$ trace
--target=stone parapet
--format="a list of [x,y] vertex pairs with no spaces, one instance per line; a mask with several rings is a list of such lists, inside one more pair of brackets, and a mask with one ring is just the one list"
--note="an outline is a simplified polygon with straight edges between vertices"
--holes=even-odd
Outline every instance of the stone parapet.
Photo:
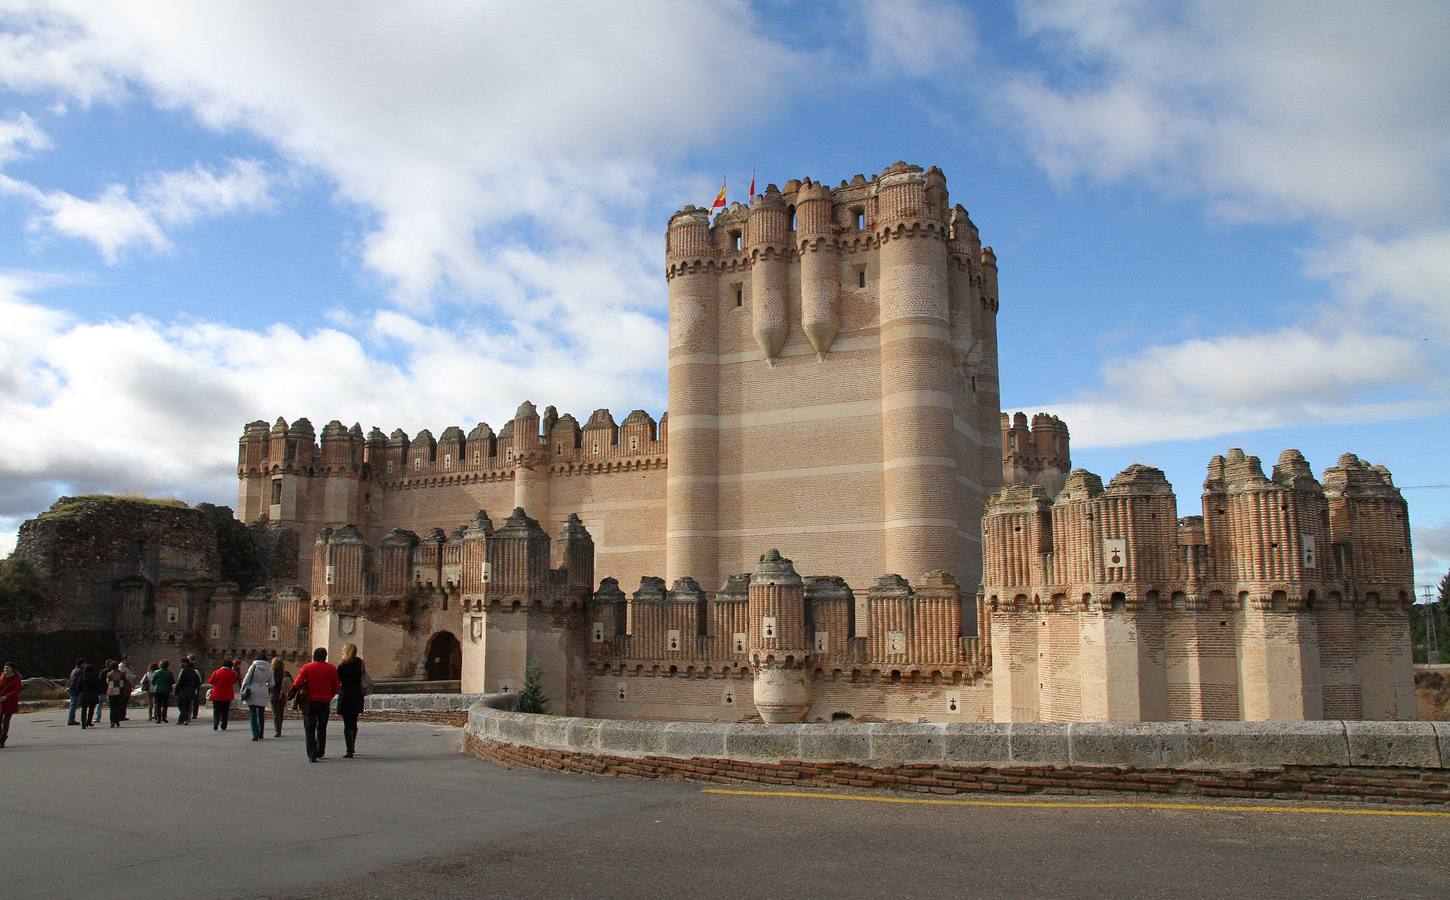
[[895,724],[723,724],[605,720],[531,715],[509,712],[518,695],[488,695],[469,709],[466,749],[480,757],[568,771],[732,781],[927,789],[940,793],[976,790],[1068,793],[1105,790],[1292,799],[1333,797],[1450,803],[1450,723],[1327,721],[1316,722]]
[[416,712],[442,710],[468,710],[487,695],[476,693],[464,694],[458,693],[405,693],[401,694],[374,694],[364,699],[364,712]]

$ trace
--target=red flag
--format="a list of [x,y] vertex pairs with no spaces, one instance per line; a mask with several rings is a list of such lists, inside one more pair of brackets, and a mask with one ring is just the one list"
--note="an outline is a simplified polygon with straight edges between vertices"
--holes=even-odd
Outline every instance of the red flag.
[[755,172],[756,171],[752,170],[752,179],[750,185],[749,198],[752,202],[755,195]]

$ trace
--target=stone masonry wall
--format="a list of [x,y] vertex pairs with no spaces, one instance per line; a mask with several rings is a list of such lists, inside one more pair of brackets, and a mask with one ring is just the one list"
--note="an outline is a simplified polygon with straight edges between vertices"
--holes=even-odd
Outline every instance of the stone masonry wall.
[[511,706],[517,695],[493,695],[471,708],[465,732],[465,751],[486,760],[580,773],[824,787],[881,788],[941,794],[1116,793],[1298,800],[1321,799],[1450,804],[1450,726],[1426,723],[1317,722],[1176,724],[768,725],[633,722],[526,715],[495,708]]

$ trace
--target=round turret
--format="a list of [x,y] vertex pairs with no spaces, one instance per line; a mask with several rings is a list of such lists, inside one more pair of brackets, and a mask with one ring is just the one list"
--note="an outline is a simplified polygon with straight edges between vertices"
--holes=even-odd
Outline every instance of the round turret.
[[762,556],[750,578],[747,606],[749,618],[749,656],[755,678],[754,693],[756,706],[765,722],[772,723],[800,722],[810,705],[809,684],[806,675],[811,650],[805,632],[804,581],[796,572],[791,561],[773,549]]

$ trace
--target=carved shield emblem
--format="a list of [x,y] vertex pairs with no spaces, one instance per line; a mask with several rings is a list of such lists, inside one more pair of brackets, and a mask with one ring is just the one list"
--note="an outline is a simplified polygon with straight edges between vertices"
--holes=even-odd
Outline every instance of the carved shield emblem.
[[476,641],[480,639],[483,633],[483,618],[478,616],[471,618],[470,627],[470,633],[473,640]]
[[345,616],[339,618],[339,629],[342,634],[347,635],[352,635],[356,629],[356,617],[352,616]]

